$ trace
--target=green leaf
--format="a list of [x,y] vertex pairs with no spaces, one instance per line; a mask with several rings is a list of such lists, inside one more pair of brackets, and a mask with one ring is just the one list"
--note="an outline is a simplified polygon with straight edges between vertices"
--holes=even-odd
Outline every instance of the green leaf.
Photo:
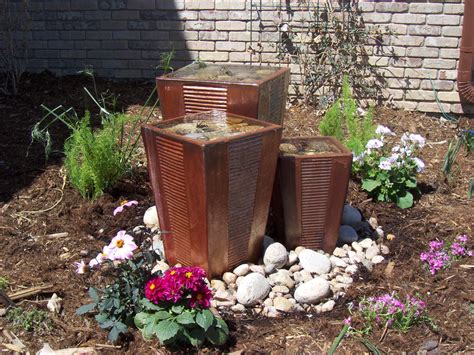
[[381,184],[379,181],[370,179],[364,179],[362,184],[362,188],[367,191],[370,192],[371,192],[375,189],[381,185]]
[[226,334],[229,334],[229,329],[227,324],[223,319],[219,318],[217,318],[217,326],[223,330]]
[[141,330],[142,329],[146,326],[145,325],[149,323],[152,318],[152,315],[148,313],[144,312],[139,312],[141,313],[137,313],[134,318],[134,323],[137,328]]
[[172,306],[171,310],[173,313],[180,314],[184,311],[185,307],[181,305],[176,305]]
[[163,320],[167,319],[171,317],[171,314],[165,311],[160,311],[155,313],[154,312],[153,316],[155,320]]
[[413,203],[413,196],[410,192],[406,192],[405,195],[397,197],[397,203],[396,201],[397,206],[403,209],[407,208],[412,207]]
[[146,324],[143,329],[141,329],[142,334],[145,339],[151,339],[154,333],[156,324],[153,322],[149,322],[151,323]]
[[349,329],[349,327],[347,324],[343,326],[343,327],[339,334],[333,342],[328,352],[329,355],[333,355],[335,352],[337,348],[343,339],[345,335]]
[[148,310],[161,311],[165,309],[153,303],[147,299],[145,298],[144,297],[141,301],[141,305],[146,309]]
[[108,321],[108,315],[101,313],[100,313],[96,315],[95,318],[98,323],[103,323],[107,321]]
[[92,287],[90,287],[88,291],[89,297],[92,299],[94,303],[98,303],[99,301],[99,297],[96,289]]
[[94,303],[90,303],[92,304],[87,304],[80,307],[76,310],[76,314],[78,315],[82,315],[91,311],[95,309],[96,308],[96,304]]
[[206,335],[208,339],[212,344],[217,345],[222,345],[226,343],[228,336],[228,335],[224,330],[224,329],[216,327],[210,327],[207,332]]
[[408,179],[405,181],[405,185],[409,188],[416,188],[417,186],[417,184],[416,179]]
[[193,315],[189,312],[183,312],[183,313],[179,315],[176,319],[177,322],[181,324],[192,324],[195,322],[194,319]]
[[164,320],[157,323],[154,327],[154,332],[158,337],[161,343],[164,343],[169,340],[176,336],[178,332],[181,328],[176,322],[168,320]]
[[192,328],[194,329],[189,330],[185,328],[183,330],[184,335],[189,342],[190,342],[192,346],[196,347],[200,347],[204,342],[206,335],[203,329],[199,327]]
[[112,327],[108,335],[108,337],[111,342],[115,342],[117,340],[120,333],[119,329],[116,327]]
[[196,316],[196,322],[200,327],[204,329],[206,332],[213,323],[215,318],[211,311],[207,309],[200,311]]

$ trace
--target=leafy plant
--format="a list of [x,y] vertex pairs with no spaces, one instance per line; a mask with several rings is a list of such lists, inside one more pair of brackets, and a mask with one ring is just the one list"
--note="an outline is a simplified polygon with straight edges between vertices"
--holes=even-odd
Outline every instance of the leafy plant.
[[206,340],[215,345],[221,345],[226,342],[229,331],[225,322],[221,318],[216,318],[209,308],[212,294],[205,280],[205,274],[202,269],[195,267],[176,267],[166,271],[163,276],[150,279],[146,286],[145,299],[141,302],[145,310],[135,316],[135,323],[146,339],[156,336],[163,345],[172,345],[180,343],[187,343],[199,348]]
[[119,264],[116,268],[116,277],[114,281],[103,290],[99,291],[92,287],[88,290],[89,296],[93,302],[82,306],[76,311],[76,314],[82,315],[92,311],[97,311],[95,318],[101,328],[105,329],[109,329],[109,339],[114,342],[118,339],[119,335],[127,332],[129,326],[133,326],[134,322],[134,316],[141,311],[142,307],[140,302],[143,297],[143,292],[146,281],[151,277],[151,270],[158,256],[154,251],[139,251],[133,258],[125,262]]
[[[401,208],[410,208],[413,204],[413,195],[411,191],[418,191],[417,184],[416,175],[424,170],[424,165],[423,161],[415,156],[416,151],[425,145],[425,139],[419,135],[415,134],[405,134],[402,135],[400,144],[394,146],[390,149],[384,141],[384,136],[382,135],[381,140],[377,139],[372,139],[367,143],[365,151],[354,157],[353,170],[362,179],[362,188],[379,201],[394,202]],[[378,126],[377,131],[392,135],[394,134],[386,127]]]
[[460,167],[456,161],[459,153],[462,147],[464,146],[466,150],[466,154],[471,155],[474,148],[474,132],[470,130],[466,130],[461,132],[452,139],[449,144],[448,149],[445,155],[443,164],[442,171],[445,177],[446,182],[451,185],[454,183],[456,175],[460,171]]
[[375,136],[375,126],[373,122],[373,109],[371,106],[363,118],[359,117],[357,108],[357,104],[352,95],[348,77],[344,76],[342,88],[342,95],[327,111],[322,121],[320,122],[319,129],[322,135],[327,136],[333,136],[344,143],[347,147],[357,155],[361,153],[369,140]]
[[390,32],[386,29],[376,26],[369,27],[365,25],[356,1],[339,2],[340,7],[333,7],[333,2],[326,1],[322,7],[319,2],[305,2],[301,2],[301,7],[307,7],[307,11],[301,11],[304,15],[304,21],[298,20],[287,20],[283,18],[285,12],[281,11],[281,18],[274,20],[279,22],[280,40],[277,45],[278,55],[282,61],[294,63],[299,66],[300,81],[293,84],[296,95],[306,104],[327,107],[327,103],[332,103],[332,98],[339,97],[344,75],[348,75],[358,99],[381,97],[381,90],[383,86],[383,80],[377,72],[376,66],[368,60],[367,46],[375,41],[379,52],[383,50],[383,35]]
[[8,279],[4,277],[0,277],[0,290],[4,289],[8,287],[9,283]]
[[32,332],[39,334],[43,334],[48,330],[52,329],[52,323],[48,316],[48,313],[42,310],[34,309],[28,311],[20,307],[15,307],[8,310],[6,317],[7,321],[14,327],[25,331]]

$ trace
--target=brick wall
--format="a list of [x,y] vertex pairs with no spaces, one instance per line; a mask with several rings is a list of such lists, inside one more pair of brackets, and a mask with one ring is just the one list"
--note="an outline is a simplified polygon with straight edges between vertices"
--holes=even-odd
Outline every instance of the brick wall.
[[[154,78],[161,52],[173,49],[177,52],[173,66],[177,68],[197,59],[205,61],[245,63],[278,63],[275,43],[279,38],[275,19],[287,17],[288,21],[305,21],[305,11],[300,11],[297,3],[280,0],[49,0],[30,0],[31,30],[29,36],[29,70],[34,71],[50,70],[60,75],[75,73],[87,65],[92,65],[99,75],[116,78]],[[424,1],[391,2],[387,1],[359,1],[366,24],[388,26],[394,35],[384,37],[382,49],[369,48],[371,62],[378,67],[387,80],[387,99],[405,109],[439,113],[440,109],[435,100],[434,85],[443,111],[459,113],[472,111],[472,107],[461,107],[455,83],[462,23],[463,5],[461,0],[434,0]],[[296,65],[292,67],[294,78],[298,76]]]

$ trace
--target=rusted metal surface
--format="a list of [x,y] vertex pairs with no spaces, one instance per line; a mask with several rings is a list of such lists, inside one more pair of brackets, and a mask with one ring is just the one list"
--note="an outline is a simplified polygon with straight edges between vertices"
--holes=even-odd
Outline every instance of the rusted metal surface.
[[237,67],[239,71],[249,70],[253,72],[257,69],[271,68],[274,72],[265,76],[260,80],[249,81],[225,80],[217,78],[207,79],[198,79],[180,75],[181,71],[189,72],[191,68],[198,68],[198,64],[192,64],[173,73],[165,75],[156,79],[162,110],[163,119],[165,120],[183,116],[187,114],[207,111],[214,109],[282,125],[287,97],[290,73],[289,68],[277,68],[264,66],[246,65],[228,65],[208,64],[212,66],[233,70]]
[[163,234],[166,257],[171,264],[195,265],[203,267],[211,277],[219,275],[244,262],[256,262],[260,256],[274,180],[281,133],[281,126],[248,118],[238,117],[249,124],[263,126],[259,130],[209,141],[196,140],[170,132],[165,129],[171,124],[185,122],[193,119],[206,120],[213,120],[215,115],[229,116],[223,112],[194,114],[142,127],[142,135],[144,140],[148,163],[148,168],[155,198],[161,229],[170,233]]
[[464,17],[459,60],[458,71],[458,88],[460,96],[463,100],[474,103],[474,87],[473,83],[474,55],[474,1],[466,1],[464,3]]
[[297,138],[282,139],[282,143],[296,143],[304,141],[319,141],[327,143],[336,148],[337,152],[308,155],[288,155],[280,153],[278,160],[277,174],[273,196],[272,205],[276,234],[276,238],[292,249],[298,246],[303,246],[314,250],[321,249],[329,253],[333,251],[337,242],[344,203],[347,191],[351,168],[352,158],[352,153],[333,137],[303,137]]

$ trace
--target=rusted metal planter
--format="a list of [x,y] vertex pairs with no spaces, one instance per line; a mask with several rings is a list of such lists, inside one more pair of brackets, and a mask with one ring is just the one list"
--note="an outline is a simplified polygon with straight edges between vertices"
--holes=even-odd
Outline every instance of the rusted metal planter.
[[[210,277],[221,274],[243,262],[256,262],[261,253],[262,245],[271,197],[281,135],[281,126],[269,123],[228,114],[224,112],[212,111],[161,122],[156,125],[147,125],[142,128],[142,135],[145,145],[149,172],[157,208],[161,229],[169,233],[163,235],[166,258],[171,264],[194,265],[203,267]],[[178,123],[189,122],[196,119],[206,121],[221,120],[230,117],[240,119],[244,122],[263,127],[255,131],[221,138],[211,141],[201,141],[170,132],[165,128]]]
[[165,120],[183,116],[192,113],[207,111],[214,109],[221,110],[231,113],[274,123],[282,125],[287,97],[289,80],[289,68],[280,68],[267,66],[218,64],[206,64],[205,66],[197,64],[192,64],[156,79],[159,96],[162,107],[162,115]]
[[303,246],[314,250],[321,249],[331,254],[336,246],[343,209],[351,170],[352,153],[333,137],[306,137],[299,138],[282,139],[282,143],[297,143],[313,141],[323,142],[333,147],[335,152],[310,155],[288,155],[280,152],[272,204],[277,238],[288,247],[292,249],[298,246]]

